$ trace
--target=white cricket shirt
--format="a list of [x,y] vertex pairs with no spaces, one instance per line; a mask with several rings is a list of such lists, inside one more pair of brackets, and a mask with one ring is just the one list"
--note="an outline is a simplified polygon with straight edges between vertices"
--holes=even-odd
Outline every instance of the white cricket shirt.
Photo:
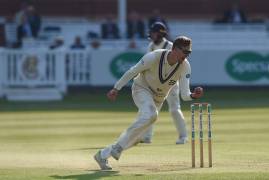
[[152,42],[149,43],[147,50],[147,52],[149,52],[160,49],[172,49],[173,44],[171,44],[173,43],[169,41],[165,38],[162,38],[162,41],[157,45]]
[[168,64],[167,57],[169,50],[160,49],[146,54],[141,59],[138,63],[127,71],[116,83],[114,87],[119,90],[125,85],[132,79],[134,78],[134,83],[139,86],[146,89],[151,92],[155,101],[160,103],[164,101],[170,90],[177,81],[180,81],[180,86],[181,96],[184,101],[193,100],[190,96],[191,93],[189,87],[189,82],[191,70],[190,64],[186,58],[181,64],[177,63],[172,66]]

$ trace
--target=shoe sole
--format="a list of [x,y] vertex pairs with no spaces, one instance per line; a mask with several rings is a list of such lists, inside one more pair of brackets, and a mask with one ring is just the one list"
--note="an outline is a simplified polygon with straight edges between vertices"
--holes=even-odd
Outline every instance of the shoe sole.
[[176,144],[185,144],[189,141],[185,141],[183,142],[176,142]]
[[140,143],[147,144],[151,144],[153,142],[149,141],[140,141]]

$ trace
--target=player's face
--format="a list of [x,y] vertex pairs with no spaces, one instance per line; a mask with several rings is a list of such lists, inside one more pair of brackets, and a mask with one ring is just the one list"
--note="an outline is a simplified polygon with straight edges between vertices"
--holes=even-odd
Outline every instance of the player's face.
[[191,52],[191,51],[186,50],[182,48],[178,48],[177,46],[176,50],[178,58],[179,59],[182,61],[187,57],[188,57]]
[[150,36],[151,40],[155,42],[156,41],[158,41],[158,33],[156,32],[150,32]]

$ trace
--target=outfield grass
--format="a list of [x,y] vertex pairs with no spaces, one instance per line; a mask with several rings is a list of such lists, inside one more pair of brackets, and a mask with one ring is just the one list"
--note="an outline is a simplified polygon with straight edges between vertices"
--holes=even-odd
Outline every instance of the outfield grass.
[[[71,179],[75,180],[98,179],[140,179],[183,179],[197,180],[202,179],[219,180],[242,179],[269,179],[269,121],[268,117],[269,107],[269,98],[267,90],[239,91],[241,90],[223,91],[209,90],[202,101],[210,101],[213,105],[213,115],[212,119],[213,133],[213,168],[191,168],[190,143],[183,145],[175,145],[176,132],[165,106],[155,126],[155,133],[152,145],[139,145],[125,152],[119,162],[111,159],[113,171],[105,172],[99,171],[97,166],[92,157],[97,150],[115,141],[117,137],[132,121],[136,115],[136,110],[128,94],[122,94],[116,103],[107,103],[103,92],[67,96],[64,102],[42,103],[12,103],[1,100],[0,105],[0,180],[44,180]],[[183,108],[187,121],[188,127],[190,127],[190,120],[189,103],[184,103]]]

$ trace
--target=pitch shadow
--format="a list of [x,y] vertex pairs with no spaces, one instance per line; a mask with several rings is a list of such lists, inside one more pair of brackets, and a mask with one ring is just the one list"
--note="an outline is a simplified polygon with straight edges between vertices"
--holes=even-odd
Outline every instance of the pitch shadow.
[[89,171],[89,173],[83,174],[68,175],[64,176],[56,175],[49,176],[55,179],[64,179],[81,180],[95,180],[102,179],[104,177],[117,176],[121,176],[117,173],[119,173],[119,171],[106,171],[96,170],[93,170]]

